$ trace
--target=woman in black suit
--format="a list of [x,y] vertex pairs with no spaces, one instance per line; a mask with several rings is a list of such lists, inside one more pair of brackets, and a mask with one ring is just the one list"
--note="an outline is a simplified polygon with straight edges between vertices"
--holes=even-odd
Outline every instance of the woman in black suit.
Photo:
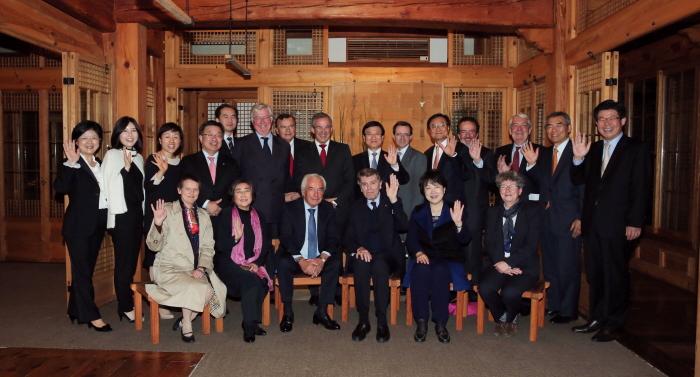
[[219,220],[215,224],[215,272],[227,287],[229,295],[241,298],[241,302],[243,318],[244,341],[250,343],[255,341],[255,335],[261,336],[266,335],[266,331],[259,326],[262,316],[262,303],[265,296],[272,287],[272,281],[266,270],[265,265],[272,248],[269,232],[265,220],[253,206],[254,190],[252,183],[242,180],[232,183],[232,191],[234,206],[223,209],[219,216]]
[[133,295],[130,288],[136,268],[137,260],[143,236],[143,210],[144,192],[143,188],[144,166],[143,159],[140,153],[142,149],[142,134],[139,126],[135,119],[126,116],[118,119],[112,132],[111,143],[112,147],[104,156],[104,169],[105,187],[108,205],[107,227],[110,231],[114,247],[114,285],[118,303],[118,313],[120,320],[125,317],[132,323],[134,320],[134,308]]
[[516,320],[521,308],[521,294],[532,287],[539,281],[540,265],[537,250],[540,235],[542,212],[541,205],[520,198],[526,181],[516,172],[509,171],[499,174],[495,180],[503,203],[490,208],[487,215],[486,232],[486,246],[492,264],[484,272],[478,291],[495,319],[494,335],[512,336],[517,330]]
[[[410,263],[410,285],[412,297],[412,308],[417,327],[413,338],[417,342],[425,341],[427,334],[427,325],[431,312],[438,340],[443,343],[450,342],[450,337],[446,325],[449,316],[448,309],[450,294],[450,282],[457,278],[466,281],[466,274],[463,268],[466,256],[464,247],[470,240],[470,234],[466,226],[466,212],[460,201],[456,200],[452,205],[444,201],[447,183],[446,179],[436,169],[425,173],[418,184],[427,202],[416,207],[411,215],[407,237],[407,248],[412,259]],[[461,276],[456,277],[452,270],[457,266],[461,267]],[[465,284],[455,280],[455,284]]]
[[94,155],[101,148],[102,128],[98,123],[91,121],[82,121],[76,125],[72,132],[70,141],[64,141],[64,151],[67,159],[58,167],[58,174],[54,182],[54,187],[57,194],[69,195],[69,203],[64,216],[62,233],[68,249],[71,267],[71,283],[68,308],[68,316],[72,322],[87,323],[89,327],[101,332],[112,331],[110,325],[104,322],[98,309],[94,302],[94,291],[92,279],[97,258],[104,235],[107,217],[107,201],[105,195],[101,163]]

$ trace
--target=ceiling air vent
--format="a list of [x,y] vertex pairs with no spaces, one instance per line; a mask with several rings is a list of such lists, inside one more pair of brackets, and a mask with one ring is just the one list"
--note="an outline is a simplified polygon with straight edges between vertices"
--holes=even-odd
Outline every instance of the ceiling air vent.
[[347,62],[405,62],[409,63],[426,62],[430,62],[430,38],[347,38]]

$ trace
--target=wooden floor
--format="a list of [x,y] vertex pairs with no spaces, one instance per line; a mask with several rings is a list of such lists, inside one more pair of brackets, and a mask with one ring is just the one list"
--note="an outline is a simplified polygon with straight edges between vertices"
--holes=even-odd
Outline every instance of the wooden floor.
[[50,349],[34,348],[5,348],[0,350],[0,376],[5,377],[38,376],[36,377],[93,376],[107,377],[112,376],[139,376],[146,377],[151,376],[184,377],[189,376],[202,358],[204,354],[200,353],[160,352],[142,352],[122,351]]

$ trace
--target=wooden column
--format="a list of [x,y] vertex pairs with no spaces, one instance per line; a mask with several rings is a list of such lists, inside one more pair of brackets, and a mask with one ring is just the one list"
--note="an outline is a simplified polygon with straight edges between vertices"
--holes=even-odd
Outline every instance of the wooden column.
[[126,116],[132,116],[140,123],[145,122],[147,114],[145,97],[148,79],[147,74],[147,40],[146,29],[143,25],[132,23],[119,23],[116,28],[114,49],[115,59],[115,93],[114,102],[117,117]]
[[552,55],[553,79],[547,86],[553,90],[548,92],[551,93],[553,107],[548,110],[553,111],[567,111],[570,115],[574,108],[568,109],[568,71],[566,63],[566,56],[565,43],[567,39],[567,31],[568,27],[567,16],[567,0],[555,0],[555,7],[554,47]]
[[41,244],[43,249],[40,256],[41,261],[49,261],[52,256],[52,249],[50,246],[51,241],[50,204],[51,198],[49,181],[50,179],[50,161],[49,140],[48,135],[50,135],[49,124],[49,94],[47,89],[42,89],[38,91],[39,97],[39,134],[44,136],[39,138],[40,175],[39,179],[40,183],[40,204]]
[[[6,231],[5,203],[4,184],[4,174],[5,170],[4,163],[4,153],[0,153],[0,174],[2,174],[2,179],[0,179],[0,262],[5,261],[7,254]],[[0,90],[0,114],[3,114],[2,97],[2,90]],[[4,146],[4,132],[0,132],[0,145]],[[3,120],[4,116],[0,116],[0,130],[4,130]]]

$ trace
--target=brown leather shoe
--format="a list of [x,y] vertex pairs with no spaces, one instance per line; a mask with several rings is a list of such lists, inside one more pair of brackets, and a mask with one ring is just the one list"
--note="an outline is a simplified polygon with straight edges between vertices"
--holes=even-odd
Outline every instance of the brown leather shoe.
[[505,335],[505,323],[497,321],[496,321],[494,325],[494,335],[498,337]]
[[517,333],[517,324],[513,323],[507,323],[504,325],[505,335],[507,337],[511,337]]

